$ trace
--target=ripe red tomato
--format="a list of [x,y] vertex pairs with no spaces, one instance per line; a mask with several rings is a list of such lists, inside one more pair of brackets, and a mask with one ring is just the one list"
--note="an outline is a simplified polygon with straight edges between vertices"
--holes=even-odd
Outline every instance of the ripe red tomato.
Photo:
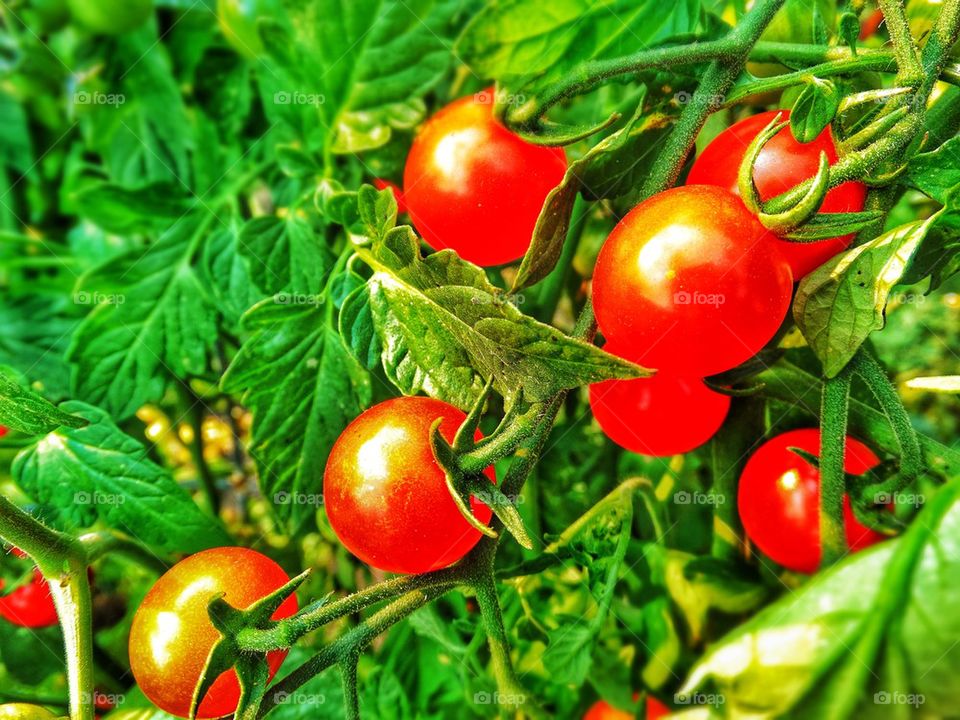
[[[591,407],[595,418],[607,436],[620,446],[640,454],[661,457],[688,452],[708,441],[722,425],[730,406],[730,398],[707,387],[700,378],[672,375],[661,370],[651,377],[627,380],[614,379],[591,385],[589,391]],[[617,355],[623,355],[609,344],[605,350]]]
[[1,438],[8,434],[9,431],[7,427],[0,425],[0,438]]
[[[767,200],[785,192],[801,182],[816,175],[821,151],[826,153],[831,165],[837,162],[837,153],[829,126],[811,143],[801,144],[795,140],[787,126],[765,145],[755,164],[754,180],[762,200]],[[780,112],[784,120],[789,119],[789,110],[762,113],[739,121],[716,137],[697,158],[686,181],[692,185],[717,185],[739,195],[737,176],[748,145]],[[853,234],[811,243],[799,243],[782,240],[777,241],[793,272],[794,279],[798,280],[846,248],[852,240]],[[821,207],[822,212],[854,212],[863,210],[867,188],[860,182],[846,182],[828,192]]]
[[[368,565],[390,572],[420,574],[449,566],[463,557],[479,541],[481,534],[467,523],[457,508],[446,485],[445,477],[432,452],[428,435],[432,424],[441,417],[440,433],[451,442],[466,416],[460,410],[442,401],[421,397],[402,397],[383,402],[366,411],[351,423],[339,438],[329,456],[324,477],[324,502],[331,525],[346,548]],[[472,497],[471,503],[473,514],[485,524],[491,519],[490,508]],[[492,482],[497,481],[492,467],[485,472]]]
[[[583,720],[633,720],[635,714],[615,708],[603,700],[599,700],[589,708]],[[646,702],[646,720],[658,720],[670,713],[669,708],[652,696],[648,695]]]
[[[133,620],[129,643],[131,668],[139,687],[154,704],[166,712],[181,717],[188,717],[192,697],[212,647],[221,636],[210,621],[207,609],[209,601],[221,593],[233,607],[244,609],[286,584],[289,578],[282,568],[268,557],[247,548],[225,547],[200,552],[178,563],[160,578],[146,595]],[[235,712],[240,696],[240,687],[235,671],[231,670],[218,678],[200,705],[197,718],[218,718]],[[298,608],[295,596],[290,596],[271,617],[276,620],[292,616]],[[283,650],[266,654],[271,678],[276,673],[287,653]]]
[[875,34],[884,20],[883,10],[877,9],[871,13],[862,21],[859,36],[859,40],[864,40]]
[[403,193],[403,192],[399,186],[391,181],[380,178],[375,178],[372,183],[377,190],[382,190],[386,188],[390,188],[394,196],[398,209],[398,214],[403,214],[407,212],[407,208]]
[[538,146],[526,142],[495,120],[492,111],[493,90],[456,100],[442,109],[427,122],[415,139],[407,159],[404,175],[404,194],[414,226],[433,249],[452,248],[464,259],[482,266],[493,266],[511,262],[523,256],[529,246],[536,221],[548,193],[561,182],[567,167],[564,149]]
[[[819,457],[820,433],[818,429],[801,429],[784,433],[766,442],[751,456],[741,476],[738,492],[738,507],[742,523],[749,538],[763,553],[782,566],[803,573],[814,573],[820,564],[819,503],[820,474],[818,469],[788,448],[795,447]],[[881,540],[884,536],[862,525],[855,519],[849,499],[844,497],[844,513],[846,537],[851,551],[861,550]],[[863,443],[848,437],[846,441],[844,467],[847,473],[861,475],[880,463],[878,457]]]
[[[0,616],[13,624],[30,628],[39,628],[57,625],[59,621],[54,601],[51,595],[49,585],[38,569],[34,568],[32,580],[0,598]],[[18,557],[27,558],[26,554],[14,547],[11,552]],[[0,590],[3,590],[3,580],[0,580]]]
[[614,229],[599,254],[593,280],[593,298],[597,319],[603,334],[635,362],[678,375],[703,377],[733,368],[754,355],[774,336],[789,308],[792,289],[791,273],[769,234],[739,200],[723,189],[705,186],[687,186],[664,191],[633,208]]

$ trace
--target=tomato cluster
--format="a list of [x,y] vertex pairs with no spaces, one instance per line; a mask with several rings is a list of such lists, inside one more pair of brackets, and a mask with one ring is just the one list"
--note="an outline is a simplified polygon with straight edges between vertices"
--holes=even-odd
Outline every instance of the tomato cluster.
[[[38,569],[34,567],[31,580],[0,597],[0,617],[16,625],[31,628],[49,627],[58,624],[58,616],[55,604],[51,594],[49,585]],[[27,558],[26,554],[14,547],[11,552],[18,557]],[[3,580],[0,578],[0,592],[3,588]]]
[[[658,457],[687,451],[707,441],[723,423],[729,403],[704,386],[700,378],[729,370],[752,357],[775,336],[790,307],[792,284],[845,248],[852,235],[803,244],[777,237],[767,230],[739,199],[738,172],[748,146],[778,115],[771,111],[742,120],[718,135],[696,159],[685,186],[664,191],[633,208],[610,234],[599,255],[593,279],[593,298],[598,324],[609,342],[608,351],[656,370],[659,378],[607,381],[591,388],[591,404],[596,420],[611,439],[630,450]],[[773,198],[816,174],[821,153],[833,164],[838,156],[829,127],[810,143],[800,144],[786,127],[763,146],[754,167],[754,181],[762,200]],[[867,189],[860,183],[848,182],[828,191],[821,208],[826,213],[862,211]]]
[[[460,559],[476,545],[482,535],[463,518],[450,493],[444,472],[435,459],[430,442],[431,427],[440,420],[439,433],[450,443],[466,418],[463,412],[442,401],[421,397],[402,397],[383,402],[368,410],[351,423],[338,439],[329,455],[324,477],[324,503],[331,526],[347,549],[367,564],[390,572],[418,574],[446,567]],[[472,497],[472,512],[481,522],[488,523],[492,515],[489,507]],[[492,482],[497,482],[493,467],[484,472]]]
[[[803,573],[812,573],[819,567],[822,552],[819,521],[820,487],[820,470],[791,449],[796,448],[817,457],[820,451],[820,432],[816,429],[800,429],[781,434],[764,443],[749,459],[741,476],[738,491],[738,511],[747,536],[765,555],[786,568]],[[844,498],[844,518],[847,543],[852,551],[861,550],[881,540],[885,537],[859,523],[854,516],[849,498]],[[847,474],[862,475],[880,463],[878,457],[863,443],[848,437],[845,444],[844,469]]]
[[[634,713],[619,710],[603,700],[599,700],[590,707],[582,720],[631,720],[636,717]],[[671,709],[652,696],[648,695],[646,699],[645,712],[645,720],[658,720],[668,715]]]
[[[146,696],[163,711],[179,717],[188,717],[191,701],[211,649],[221,637],[208,615],[209,602],[220,595],[233,607],[244,609],[274,592],[287,583],[289,578],[282,568],[266,556],[246,548],[226,547],[200,552],[181,561],[161,577],[146,595],[133,620],[129,642],[130,663],[136,681]],[[235,670],[229,670],[215,681],[198,708],[197,718],[218,718],[234,713],[238,704],[241,690]],[[294,615],[298,607],[296,597],[292,595],[280,605],[271,619],[278,620]],[[284,649],[266,654],[270,679],[274,676],[287,654]]]

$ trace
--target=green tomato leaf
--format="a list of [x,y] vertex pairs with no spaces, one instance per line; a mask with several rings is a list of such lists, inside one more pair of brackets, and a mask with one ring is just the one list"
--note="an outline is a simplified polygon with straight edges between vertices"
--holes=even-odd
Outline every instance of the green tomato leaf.
[[672,125],[673,119],[661,113],[644,114],[645,91],[638,100],[636,112],[623,127],[598,143],[580,159],[570,164],[561,183],[546,198],[534,231],[530,247],[525,255],[513,284],[512,292],[517,292],[540,281],[552,271],[561,255],[568,230],[574,202],[579,191],[587,197],[593,199],[618,197],[632,190],[649,169],[655,154],[654,149]]
[[250,271],[240,252],[238,233],[231,228],[218,230],[210,235],[205,242],[198,270],[204,285],[209,289],[214,299],[214,303],[228,325],[236,335],[243,314],[251,307],[264,298],[264,293],[259,290],[252,280]]
[[453,251],[442,251],[421,259],[418,240],[408,225],[395,228],[368,248],[358,248],[358,254],[375,272],[363,288],[345,303],[341,327],[347,342],[362,359],[369,360],[375,343],[371,335],[378,335],[382,362],[387,375],[406,395],[422,391],[463,408],[471,407],[490,377],[494,378],[499,392],[509,398],[521,392],[530,402],[545,400],[557,392],[613,377],[637,377],[639,368],[522,314],[486,277],[482,270],[460,259]]
[[588,60],[613,58],[632,54],[639,47],[656,46],[676,37],[707,29],[706,17],[699,0],[682,0],[672,4],[668,13],[658,2],[626,0],[554,0],[546,13],[540,0],[507,0],[489,4],[471,20],[457,44],[456,51],[478,75],[503,80],[527,79],[544,74],[559,78]]
[[154,545],[171,552],[193,552],[231,542],[222,527],[196,505],[165,469],[150,460],[142,443],[123,433],[103,410],[72,400],[60,406],[64,413],[78,416],[89,424],[81,428],[63,428],[47,435],[15,458],[12,469],[13,478],[42,507],[44,517],[59,529],[70,531],[103,523],[149,545]]
[[0,295],[0,327],[4,328],[0,336],[0,363],[14,368],[48,396],[58,400],[70,396],[70,368],[65,358],[69,339],[78,322],[67,314],[68,300],[61,297],[35,296],[7,300]]
[[4,373],[4,368],[0,367],[0,424],[32,435],[43,434],[62,426],[75,428],[84,426],[86,422],[82,419],[64,412],[38,394],[21,386]]
[[785,718],[822,717],[865,717],[877,712],[877,704],[893,705],[894,693],[902,693],[895,704],[919,706],[931,716],[949,715],[960,701],[960,692],[952,679],[960,669],[960,648],[955,641],[960,629],[953,609],[960,587],[960,484],[956,478],[932,497],[904,535],[852,556],[771,605],[710,648],[693,669],[681,693],[715,691],[725,697],[725,713],[749,712],[757,716]]
[[325,132],[321,141],[335,153],[353,153],[380,147],[389,141],[394,129],[411,129],[423,118],[426,109],[422,99],[451,69],[453,59],[448,46],[457,32],[464,4],[459,0],[358,0],[347,3],[336,0],[312,0],[290,7],[292,27],[285,30],[275,23],[264,36],[273,71],[260,74],[261,90],[268,115],[309,133],[319,120]]
[[124,255],[86,277],[74,297],[77,303],[96,306],[81,324],[72,338],[68,356],[75,364],[73,379],[75,396],[105,408],[117,418],[127,418],[144,404],[160,398],[170,376],[183,378],[206,371],[208,352],[216,338],[216,313],[191,263],[199,235],[204,231],[207,222],[189,217],[176,224],[145,252]]
[[822,363],[826,377],[833,377],[843,369],[872,331],[883,326],[886,303],[890,292],[903,276],[910,262],[938,215],[925,220],[913,222],[886,233],[867,243],[843,253],[811,273],[801,281],[794,304],[794,316],[800,330]]
[[960,137],[956,135],[933,151],[919,154],[913,157],[907,164],[906,179],[909,184],[940,203],[952,207],[958,202],[957,194],[951,194],[960,184]]
[[248,262],[250,275],[257,286],[266,293],[272,294],[284,291],[299,295],[316,297],[331,266],[331,259],[322,237],[308,221],[290,214],[285,218],[274,216],[259,217],[248,222],[241,228],[237,241],[238,251]]
[[790,127],[793,135],[799,143],[809,143],[816,139],[835,118],[843,96],[831,81],[811,77],[795,102],[790,115]]
[[165,228],[189,212],[193,204],[188,198],[184,197],[181,186],[169,182],[159,181],[136,188],[128,188],[105,182],[89,183],[77,191],[72,200],[82,216],[107,231],[121,235],[145,232]]
[[280,515],[296,524],[317,510],[322,498],[322,480],[327,455],[343,429],[370,403],[372,392],[369,376],[350,354],[340,337],[327,323],[327,309],[311,305],[280,304],[270,297],[256,305],[244,317],[242,325],[253,333],[243,345],[221,381],[223,391],[243,394],[243,401],[254,413],[252,454],[257,464],[262,492]]

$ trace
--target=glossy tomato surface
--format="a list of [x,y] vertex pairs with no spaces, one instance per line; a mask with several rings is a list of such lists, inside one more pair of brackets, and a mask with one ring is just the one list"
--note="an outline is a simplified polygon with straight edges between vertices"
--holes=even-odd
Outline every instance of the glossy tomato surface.
[[[58,624],[58,615],[48,582],[43,577],[39,570],[34,568],[32,572],[32,580],[16,588],[9,593],[0,597],[0,616],[12,623],[23,627],[34,628],[48,627]],[[18,557],[26,559],[26,554],[15,548],[10,552]],[[0,580],[0,591],[3,591],[3,580]]]
[[[820,470],[789,449],[795,447],[819,457],[820,433],[818,429],[800,429],[781,434],[764,443],[749,459],[741,476],[738,492],[738,508],[744,528],[749,538],[763,553],[782,566],[798,572],[812,573],[818,568],[821,556],[819,521]],[[861,550],[881,540],[884,536],[862,525],[855,519],[849,500],[845,497],[844,508],[846,537],[851,551]],[[847,473],[861,475],[879,464],[877,456],[863,443],[848,437],[846,441],[844,468]]]
[[[250,549],[226,547],[200,552],[181,561],[161,577],[146,595],[133,620],[129,643],[131,667],[138,685],[149,699],[163,711],[179,717],[188,717],[192,696],[211,649],[221,636],[210,621],[207,609],[210,600],[221,594],[234,607],[244,609],[278,589],[289,580],[284,570],[270,558]],[[235,671],[231,670],[219,677],[200,705],[197,718],[216,718],[234,713],[240,696],[239,684]],[[297,607],[296,596],[290,596],[274,614],[273,619],[281,619],[296,613]],[[276,651],[266,655],[271,679],[286,656],[286,651]]]
[[[615,708],[605,701],[599,700],[589,708],[583,720],[631,720],[635,719],[635,714]],[[645,716],[647,720],[657,720],[669,714],[669,709],[657,699],[648,695],[646,702],[646,712]]]
[[522,257],[529,246],[536,221],[547,195],[563,178],[567,165],[564,150],[529,144],[493,118],[493,92],[489,90],[454,101],[434,115],[417,135],[407,158],[403,183],[403,194],[414,225],[427,243],[434,249],[452,248],[464,259],[482,266],[493,266],[512,262]]
[[[346,548],[368,565],[391,572],[417,574],[444,568],[462,558],[481,539],[481,534],[463,518],[449,493],[444,474],[433,455],[429,438],[430,428],[436,420],[441,419],[440,434],[450,442],[467,416],[458,409],[441,401],[423,397],[404,397],[385,401],[368,410],[351,423],[337,441],[329,457],[324,478],[324,502],[331,525]],[[491,519],[490,508],[473,498],[471,504],[474,515],[485,524]],[[495,483],[494,471],[490,467],[485,474]]]
[[[762,200],[768,200],[815,176],[818,169],[820,152],[825,152],[831,165],[837,161],[837,153],[829,126],[811,143],[802,144],[795,140],[789,127],[785,127],[765,145],[755,164],[754,180]],[[737,179],[740,165],[752,140],[780,113],[783,120],[789,119],[789,110],[762,113],[739,121],[716,137],[696,159],[687,180],[689,185],[717,185],[739,195]],[[777,241],[793,272],[794,279],[798,280],[846,248],[851,242],[853,234],[811,243],[799,243],[782,240]],[[833,213],[862,211],[867,188],[860,182],[846,182],[828,192],[819,211]]]
[[631,209],[612,232],[599,254],[593,281],[593,299],[598,323],[605,337],[631,360],[648,367],[680,375],[704,377],[733,368],[754,355],[774,336],[789,309],[793,278],[773,239],[743,204],[726,190],[708,186],[686,186],[665,191]]
[[[707,387],[701,379],[674,375],[661,371],[650,377],[626,380],[613,379],[591,385],[589,390],[590,402],[595,419],[608,437],[622,447],[640,454],[662,457],[690,451],[708,441],[722,425],[730,406],[730,398]],[[621,355],[614,346],[608,345],[604,349],[612,354]]]

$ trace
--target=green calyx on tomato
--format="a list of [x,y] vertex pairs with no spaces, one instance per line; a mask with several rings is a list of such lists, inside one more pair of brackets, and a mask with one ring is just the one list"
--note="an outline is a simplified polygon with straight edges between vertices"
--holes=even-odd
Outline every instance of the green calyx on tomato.
[[[818,469],[790,448],[797,448],[818,457],[820,450],[820,433],[818,429],[801,429],[784,433],[769,440],[759,447],[748,460],[741,476],[738,491],[738,510],[747,536],[765,555],[786,568],[803,573],[814,573],[819,566],[822,552],[819,521],[820,474]],[[851,551],[862,550],[886,537],[858,523],[854,516],[849,499],[844,497],[844,522],[847,541]],[[880,463],[879,458],[863,443],[848,437],[845,446],[844,471],[850,474],[862,475]]]
[[94,33],[110,35],[114,35],[132,31],[144,24],[153,12],[153,0],[67,0],[73,18],[81,25]]
[[[589,390],[590,402],[595,419],[608,437],[623,448],[645,455],[663,457],[690,451],[707,442],[723,424],[730,406],[730,398],[707,387],[701,378],[671,375],[667,372],[658,372],[650,377],[627,380],[613,379],[591,385]],[[611,343],[603,348],[612,354],[623,356]]]
[[[58,625],[58,615],[49,585],[38,569],[33,568],[31,579],[4,595],[0,596],[0,617],[15,625],[34,629]],[[26,555],[15,547],[10,553],[25,560]],[[0,578],[0,591],[3,591],[4,583]]]
[[792,290],[792,276],[771,235],[733,194],[717,187],[691,185],[664,191],[633,208],[610,234],[599,254],[593,278],[593,298],[598,324],[605,337],[629,360],[679,376],[704,377],[731,369],[756,354],[775,335],[788,311]]
[[540,212],[548,193],[562,181],[568,164],[563,149],[532,145],[507,129],[493,117],[493,89],[454,101],[431,117],[417,135],[407,158],[403,180],[404,196],[414,225],[425,241],[436,250],[452,248],[464,259],[484,267],[506,264],[521,258],[527,251]]
[[[218,595],[235,608],[244,609],[282,587],[290,580],[284,570],[270,558],[250,549],[226,547],[200,552],[181,561],[161,577],[146,595],[133,620],[129,642],[131,668],[141,690],[158,708],[178,717],[188,717],[192,698],[212,649],[221,636],[209,619],[208,603]],[[197,718],[217,718],[232,714],[238,705],[241,691],[236,672],[231,669],[216,680],[200,704]],[[273,621],[289,617],[297,611],[297,597],[289,596],[272,616]],[[266,654],[270,679],[274,676],[287,654],[284,649]]]
[[[324,477],[324,503],[331,526],[345,547],[362,561],[373,567],[396,573],[419,574],[444,568],[459,560],[475,546],[482,536],[461,514],[448,489],[444,472],[434,457],[430,441],[431,426],[440,419],[439,433],[450,443],[467,416],[457,408],[438,400],[421,397],[402,397],[383,402],[364,412],[343,431],[329,455]],[[471,497],[471,510],[482,523],[489,523],[491,508]],[[493,467],[483,473],[495,484],[496,479]]]
[[[836,164],[838,157],[834,141],[829,127],[810,143],[799,143],[793,136],[787,126],[764,145],[754,166],[754,182],[764,202],[815,176],[818,170],[820,153],[825,153],[830,164]],[[739,196],[738,171],[750,143],[780,114],[783,120],[789,120],[789,110],[760,113],[739,121],[718,135],[697,158],[687,178],[688,185],[713,185],[722,187]],[[792,242],[778,239],[775,243],[790,266],[795,282],[846,248],[853,239],[853,234],[809,243]],[[819,211],[830,213],[858,212],[864,209],[867,188],[862,183],[850,181],[833,188],[827,193]]]

